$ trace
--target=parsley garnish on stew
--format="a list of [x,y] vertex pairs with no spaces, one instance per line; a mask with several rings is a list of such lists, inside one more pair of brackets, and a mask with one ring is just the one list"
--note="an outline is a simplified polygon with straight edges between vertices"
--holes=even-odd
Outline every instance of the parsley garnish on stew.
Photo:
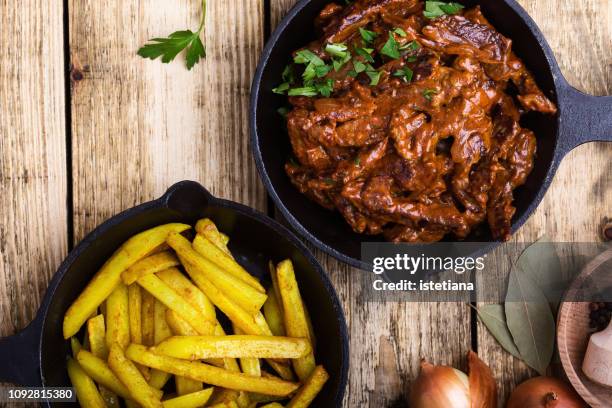
[[400,57],[399,45],[393,34],[392,30],[389,34],[389,38],[383,47],[380,51],[380,53],[389,57],[393,59],[399,59]]
[[200,35],[205,25],[206,13],[206,0],[202,0],[202,14],[199,27],[195,33],[190,30],[177,31],[164,38],[152,38],[143,46],[136,53],[143,58],[148,58],[154,60],[161,56],[162,63],[168,63],[174,60],[181,51],[186,50],[185,56],[187,69],[191,70],[195,64],[199,62],[200,58],[206,58],[205,46],[201,40]]
[[405,68],[394,71],[393,75],[400,78],[409,84],[412,80],[413,76],[413,72],[410,68],[406,67]]
[[462,10],[464,6],[458,3],[454,2],[447,3],[438,1],[425,1],[425,9],[423,13],[426,18],[432,19],[446,15],[451,15],[456,14]]
[[425,89],[422,94],[423,94],[423,97],[429,101],[431,101],[433,96],[434,95],[439,94],[437,93],[439,92],[434,89]]

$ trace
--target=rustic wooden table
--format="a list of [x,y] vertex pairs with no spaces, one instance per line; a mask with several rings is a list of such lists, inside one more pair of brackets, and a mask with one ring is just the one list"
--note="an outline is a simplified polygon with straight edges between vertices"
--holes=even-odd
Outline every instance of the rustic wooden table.
[[[268,212],[268,201],[249,151],[247,116],[250,83],[266,37],[295,0],[209,0],[206,36],[208,58],[188,73],[182,62],[164,65],[137,57],[134,51],[150,37],[162,36],[177,29],[197,26],[201,2],[193,0],[22,1],[0,0],[0,335],[8,335],[24,327],[32,319],[49,280],[68,250],[90,230],[117,212],[161,195],[170,184],[183,179],[199,180],[215,194]],[[533,374],[519,361],[504,353],[464,304],[362,303],[351,269],[318,252],[342,300],[350,330],[351,366],[345,407],[382,407],[406,400],[409,381],[416,375],[421,356],[434,362],[465,367],[465,353],[473,345],[499,378],[502,402],[514,385]],[[536,239],[545,232],[557,240],[593,241],[612,204],[612,145],[593,143],[579,147],[565,158],[541,206],[514,238],[519,241]],[[607,0],[519,0],[545,33],[569,82],[581,90],[599,95],[612,93],[612,3]]]

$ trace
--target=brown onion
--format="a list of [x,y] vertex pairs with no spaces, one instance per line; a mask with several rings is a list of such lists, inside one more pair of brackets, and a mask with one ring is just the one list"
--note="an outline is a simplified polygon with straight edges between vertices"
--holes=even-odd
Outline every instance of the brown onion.
[[505,408],[588,408],[575,391],[570,386],[558,379],[550,377],[537,377],[526,381],[521,384],[513,391]]
[[422,361],[420,374],[416,380],[412,384],[410,395],[410,408],[470,408],[469,389],[469,382],[466,374],[456,369],[446,366],[435,366],[425,361]]
[[496,386],[490,370],[478,357],[475,353],[470,352],[468,358],[470,371],[469,377],[463,372],[449,366],[435,366],[423,360],[421,364],[421,371],[418,378],[412,384],[410,395],[410,408],[496,408]]

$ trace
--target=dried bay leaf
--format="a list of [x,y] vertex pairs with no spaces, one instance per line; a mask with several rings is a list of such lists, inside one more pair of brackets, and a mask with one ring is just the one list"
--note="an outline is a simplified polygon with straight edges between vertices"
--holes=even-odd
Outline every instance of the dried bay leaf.
[[553,311],[556,311],[561,298],[566,288],[567,284],[563,279],[560,259],[554,245],[547,236],[543,236],[523,251],[516,264],[519,269],[529,275],[542,290],[550,303]]
[[480,318],[483,323],[498,342],[505,350],[517,358],[522,359],[519,351],[507,326],[505,312],[503,306],[498,304],[491,304],[487,305],[482,305],[476,309]]
[[536,283],[525,273],[518,268],[513,268],[510,273],[505,305],[506,323],[523,361],[542,375],[546,375],[546,370],[551,360],[554,350],[555,324],[553,315],[546,297]]

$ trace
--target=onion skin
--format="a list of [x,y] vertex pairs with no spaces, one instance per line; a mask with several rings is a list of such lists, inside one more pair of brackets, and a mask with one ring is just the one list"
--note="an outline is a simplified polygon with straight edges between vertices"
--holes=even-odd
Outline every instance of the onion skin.
[[588,408],[587,404],[583,402],[579,396],[569,385],[558,379],[550,377],[537,377],[526,381],[521,384],[513,391],[505,408]]
[[410,408],[470,408],[469,385],[467,377],[465,374],[451,367],[443,366],[435,366],[423,360],[421,363],[421,371],[418,377],[412,384],[410,395]]
[[489,367],[479,358],[477,354],[472,351],[468,352],[469,376],[469,385],[471,404],[471,408],[497,408],[497,389],[495,380]]

